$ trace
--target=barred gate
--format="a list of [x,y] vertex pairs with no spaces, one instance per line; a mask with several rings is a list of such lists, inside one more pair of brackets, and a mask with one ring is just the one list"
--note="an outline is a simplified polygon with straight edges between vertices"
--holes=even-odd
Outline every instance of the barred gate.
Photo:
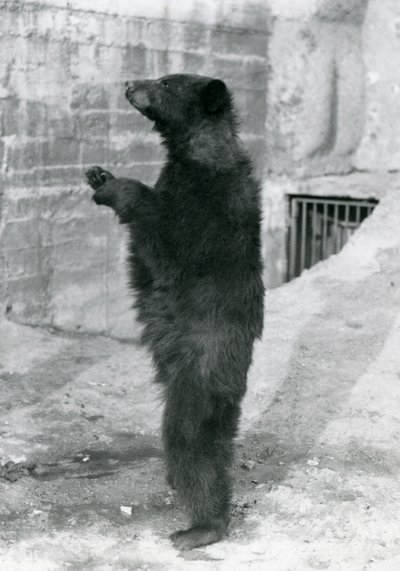
[[344,198],[332,198],[291,195],[289,199],[288,264],[288,281],[300,275],[302,271],[340,251],[349,238],[360,225],[364,219],[370,215],[378,201],[373,199],[359,200]]

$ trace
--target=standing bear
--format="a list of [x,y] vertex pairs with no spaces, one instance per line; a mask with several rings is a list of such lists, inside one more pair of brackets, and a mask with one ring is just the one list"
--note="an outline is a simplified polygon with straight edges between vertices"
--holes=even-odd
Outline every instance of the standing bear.
[[175,74],[156,80],[130,81],[126,83],[126,96],[130,103],[153,123],[167,149],[167,161],[154,187],[150,187],[136,180],[117,178],[97,165],[86,172],[87,181],[95,191],[93,198],[96,204],[110,206],[128,227],[130,236],[129,256],[130,284],[135,293],[138,317],[144,326],[143,340],[151,352],[156,370],[156,381],[162,388],[165,404],[162,430],[168,481],[178,492],[187,508],[191,522],[190,529],[174,532],[170,537],[176,547],[184,550],[219,541],[227,531],[230,513],[233,440],[237,432],[241,400],[246,390],[246,378],[251,361],[254,339],[261,336],[263,324],[263,287],[260,230],[261,220],[259,187],[252,175],[252,168],[237,136],[237,122],[230,93],[223,81],[195,75]]

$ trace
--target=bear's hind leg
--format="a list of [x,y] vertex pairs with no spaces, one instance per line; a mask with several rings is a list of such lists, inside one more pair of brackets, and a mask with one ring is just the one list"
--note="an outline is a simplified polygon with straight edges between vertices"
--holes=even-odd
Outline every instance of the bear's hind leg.
[[177,549],[187,550],[219,541],[223,538],[228,528],[231,498],[231,483],[230,468],[232,460],[232,441],[235,434],[239,415],[239,405],[232,405],[219,398],[202,396],[186,385],[185,399],[181,394],[174,401],[171,393],[167,397],[167,404],[164,417],[164,441],[169,474],[188,509],[191,520],[191,528],[178,531],[169,536]]

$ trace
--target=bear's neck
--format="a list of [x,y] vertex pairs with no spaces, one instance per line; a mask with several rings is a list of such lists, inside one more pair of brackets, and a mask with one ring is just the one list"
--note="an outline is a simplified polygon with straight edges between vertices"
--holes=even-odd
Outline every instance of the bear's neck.
[[230,124],[222,122],[205,122],[193,129],[180,133],[175,133],[173,137],[166,138],[165,143],[168,150],[168,158],[170,162],[183,164],[186,163],[194,163],[209,170],[217,172],[234,170],[243,156],[243,151],[234,127]]

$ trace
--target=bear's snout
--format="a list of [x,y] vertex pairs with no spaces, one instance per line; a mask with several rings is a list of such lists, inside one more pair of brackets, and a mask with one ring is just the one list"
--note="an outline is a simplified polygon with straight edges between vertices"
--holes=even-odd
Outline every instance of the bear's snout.
[[145,81],[126,81],[126,96],[129,102],[140,111],[142,111],[150,106],[149,87]]

